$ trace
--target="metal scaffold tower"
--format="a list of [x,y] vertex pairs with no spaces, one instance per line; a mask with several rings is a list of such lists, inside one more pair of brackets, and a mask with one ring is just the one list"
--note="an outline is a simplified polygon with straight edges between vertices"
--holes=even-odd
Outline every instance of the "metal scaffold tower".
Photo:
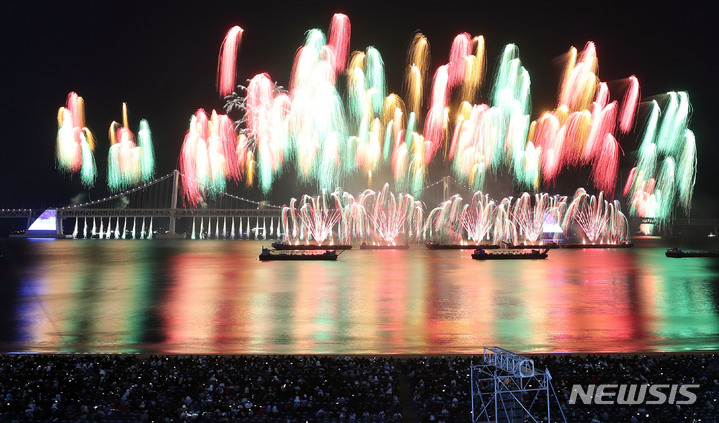
[[551,382],[551,376],[548,370],[537,371],[531,359],[498,347],[484,347],[483,362],[476,364],[471,362],[472,422],[505,422],[509,423],[520,422],[567,422]]

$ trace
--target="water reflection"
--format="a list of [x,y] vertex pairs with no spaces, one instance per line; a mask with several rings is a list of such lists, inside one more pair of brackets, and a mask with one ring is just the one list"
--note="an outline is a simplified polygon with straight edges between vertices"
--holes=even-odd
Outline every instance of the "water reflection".
[[336,262],[258,262],[261,241],[135,241],[61,240],[50,242],[12,241],[2,264],[3,329],[0,338],[4,351],[89,352],[386,354],[407,353],[477,353],[483,346],[496,345],[524,352],[577,351],[699,350],[719,348],[718,284],[719,270],[712,259],[666,259],[661,246],[612,250],[553,250],[546,261],[473,261],[469,251],[432,251],[419,247],[406,251],[349,250]]

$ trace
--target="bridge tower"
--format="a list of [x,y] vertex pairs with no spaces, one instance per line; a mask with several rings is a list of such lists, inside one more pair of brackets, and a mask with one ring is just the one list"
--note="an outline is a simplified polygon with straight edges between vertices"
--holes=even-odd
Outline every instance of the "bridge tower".
[[176,168],[173,172],[173,182],[171,198],[170,209],[169,225],[168,232],[168,236],[173,237],[177,236],[176,229],[177,209],[179,182],[180,172]]
[[442,178],[443,186],[443,201],[447,201],[450,197],[450,185],[449,187],[450,180],[450,176],[446,176]]

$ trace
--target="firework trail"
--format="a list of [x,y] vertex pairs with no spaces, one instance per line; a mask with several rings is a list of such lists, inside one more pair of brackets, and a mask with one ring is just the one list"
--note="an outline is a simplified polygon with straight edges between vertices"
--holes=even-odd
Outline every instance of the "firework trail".
[[630,87],[627,89],[620,114],[620,130],[625,134],[629,132],[633,126],[640,96],[640,90],[638,80],[633,74],[629,79]]
[[457,242],[462,243],[464,240],[462,232],[462,225],[460,219],[460,215],[463,209],[463,200],[460,195],[456,194],[443,202],[438,206],[431,210],[426,219],[423,228],[423,237],[426,239],[438,238],[442,241],[447,238],[450,242]]
[[366,218],[371,223],[372,234],[369,238],[374,242],[379,242],[388,245],[396,245],[399,235],[404,232],[407,241],[413,236],[419,238],[422,232],[423,214],[423,206],[421,202],[417,201],[410,195],[400,193],[397,197],[390,190],[387,182],[379,192],[368,190],[361,194],[358,201],[364,209]]
[[[502,54],[491,95],[492,104],[472,104],[466,100],[460,105],[447,158],[452,159],[452,170],[459,179],[478,189],[482,189],[487,173],[495,174],[507,167],[514,173],[515,179],[520,186],[537,188],[539,178],[539,173],[537,157],[541,150],[535,150],[534,144],[526,142],[529,128],[529,109],[530,81],[528,73],[521,64],[518,48],[511,44],[506,46]],[[466,63],[479,62],[481,53],[478,47],[476,56],[467,56]],[[478,77],[473,73],[467,73],[472,81]],[[477,37],[478,44],[483,44],[483,38]]]
[[567,212],[564,218],[563,226],[566,230],[572,222],[576,222],[580,227],[590,243],[602,242],[613,243],[625,242],[629,240],[629,225],[625,216],[621,211],[621,207],[618,201],[609,202],[605,200],[602,192],[597,196],[587,194],[583,188],[579,188],[575,193],[572,201],[568,207]]
[[364,240],[370,236],[370,229],[368,226],[366,211],[364,207],[351,194],[344,192],[342,198],[342,214],[338,230],[338,241],[342,244],[350,244],[356,239]]
[[[475,93],[482,83],[484,56],[484,40],[482,36],[472,39],[469,33],[461,33],[456,36],[453,42],[448,63],[439,67],[435,73],[429,110],[424,127],[424,137],[428,145],[425,158],[426,164],[430,162],[443,146],[447,147],[445,143],[449,132],[449,104],[451,91],[461,85],[461,102],[471,103],[474,99]],[[473,43],[475,47],[476,54],[473,54]],[[465,114],[460,114],[461,118],[465,118]]]
[[336,78],[334,65],[322,53],[326,51],[324,34],[319,30],[313,30],[308,33],[305,44],[297,53],[293,69],[289,95],[292,100],[292,108],[289,119],[289,135],[300,179],[307,182],[316,181],[322,189],[330,190],[338,186],[339,180],[345,171],[341,158],[346,156],[348,164],[350,160],[345,154],[346,142],[346,122],[341,98],[335,84]]
[[474,193],[471,204],[465,205],[459,216],[459,220],[463,228],[467,234],[467,238],[477,244],[481,243],[492,234],[492,229],[497,217],[497,211],[495,202],[489,199],[489,196],[479,191]]
[[495,220],[493,229],[492,238],[494,244],[502,244],[517,245],[519,242],[519,235],[516,224],[512,219],[511,198],[505,198],[496,206],[495,213]]
[[74,92],[69,92],[65,107],[59,107],[57,118],[58,122],[58,129],[56,143],[56,159],[59,170],[71,174],[80,173],[81,181],[85,187],[93,187],[97,172],[93,153],[95,146],[93,136],[89,129],[85,127],[84,100]]
[[248,84],[246,102],[246,130],[244,134],[246,138],[241,141],[238,146],[242,151],[238,158],[247,168],[251,167],[248,160],[253,158],[252,151],[258,151],[259,184],[263,192],[268,192],[275,177],[282,169],[286,153],[290,151],[288,130],[291,107],[291,101],[288,95],[280,91],[271,80],[268,74],[264,73],[255,76]]
[[424,138],[428,142],[429,148],[425,158],[425,163],[429,163],[440,148],[445,137],[445,130],[447,125],[448,113],[447,105],[449,94],[449,78],[448,65],[443,65],[438,68],[434,76],[429,109],[425,122],[424,129]]
[[341,74],[345,69],[350,49],[350,41],[351,27],[349,19],[346,15],[337,13],[333,15],[330,26],[329,33],[329,39],[327,55],[331,58],[335,74]]
[[233,91],[235,86],[236,68],[237,53],[241,40],[243,29],[238,26],[234,26],[228,31],[224,40],[221,46],[220,54],[218,58],[217,81],[217,85],[218,93],[222,96],[230,95]]
[[597,78],[598,64],[595,45],[589,41],[577,59],[577,51],[573,46],[568,53],[558,99],[557,108],[553,111],[544,113],[540,119],[532,124],[529,137],[542,149],[542,177],[545,183],[552,183],[562,170],[570,167],[587,166],[591,168],[591,179],[596,188],[612,197],[615,190],[620,154],[617,131],[624,135],[633,129],[640,90],[636,76],[629,77],[626,91],[621,105],[616,101],[610,101],[610,93],[607,84]]
[[693,132],[687,127],[691,108],[687,92],[669,92],[660,99],[666,103],[663,112],[657,100],[653,100],[649,103],[650,111],[646,129],[638,151],[638,158],[635,166],[631,171],[624,188],[624,193],[630,200],[630,214],[642,217],[655,218],[660,225],[671,218],[678,203],[687,215],[690,211],[691,201],[696,175],[696,142]]
[[511,218],[520,234],[524,236],[524,241],[532,244],[537,242],[541,237],[544,231],[544,224],[548,217],[552,217],[555,222],[561,222],[566,209],[566,200],[564,197],[554,196],[553,197],[546,193],[538,193],[534,195],[534,204],[532,204],[532,196],[525,192],[516,200],[512,206],[511,213]]
[[425,80],[427,76],[430,54],[428,41],[424,35],[420,33],[416,33],[411,43],[407,57],[408,58],[407,69],[405,76],[405,89],[407,93],[407,102],[408,110],[414,113],[415,116],[419,116],[423,97]]
[[203,109],[198,109],[190,121],[190,126],[182,145],[180,159],[180,168],[184,197],[189,204],[195,206],[207,196],[213,197],[217,192],[225,189],[228,178],[237,181],[242,176],[242,169],[239,164],[234,126],[230,118],[225,115],[218,114],[213,110],[209,117]]
[[136,143],[135,137],[128,127],[127,106],[123,102],[123,126],[114,121],[111,124],[109,130],[110,146],[108,154],[108,186],[111,191],[119,191],[140,183],[149,181],[154,174],[155,164],[154,149],[149,124],[145,119],[141,120]]
[[618,200],[614,200],[611,209],[608,230],[605,236],[606,241],[614,244],[618,244],[630,241],[631,232],[628,220],[621,210],[621,206]]
[[320,245],[326,242],[330,245],[334,245],[334,227],[341,221],[343,208],[341,203],[342,193],[338,190],[328,195],[325,190],[319,195],[315,197],[305,194],[301,198],[299,207],[297,207],[297,200],[292,198],[289,206],[282,207],[282,223],[286,241],[295,244],[303,240],[307,242],[313,240]]

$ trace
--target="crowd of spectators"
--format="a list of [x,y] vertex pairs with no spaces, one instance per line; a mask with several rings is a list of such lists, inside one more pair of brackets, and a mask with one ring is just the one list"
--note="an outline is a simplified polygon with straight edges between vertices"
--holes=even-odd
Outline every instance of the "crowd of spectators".
[[[436,357],[244,356],[33,355],[11,354],[0,356],[0,422],[26,421],[47,422],[103,421],[118,422],[188,422],[192,421],[311,422],[461,422],[472,421],[471,363],[480,364],[481,357]],[[719,422],[717,403],[719,396],[719,356],[711,354],[671,355],[560,355],[531,355],[537,371],[549,369],[554,390],[552,394],[552,421],[561,421],[562,413],[568,422],[604,423],[617,422]],[[697,384],[695,404],[623,405],[569,404],[572,385],[604,384]],[[544,419],[546,397],[529,409],[539,422]]]
[[119,421],[161,422],[190,421],[326,422],[337,421],[368,422],[386,422],[401,421],[395,363],[390,359],[329,357],[325,356],[152,356],[143,358],[130,355],[82,355],[64,356],[42,355],[4,355],[0,367],[0,388],[3,401],[0,409],[1,421]]

